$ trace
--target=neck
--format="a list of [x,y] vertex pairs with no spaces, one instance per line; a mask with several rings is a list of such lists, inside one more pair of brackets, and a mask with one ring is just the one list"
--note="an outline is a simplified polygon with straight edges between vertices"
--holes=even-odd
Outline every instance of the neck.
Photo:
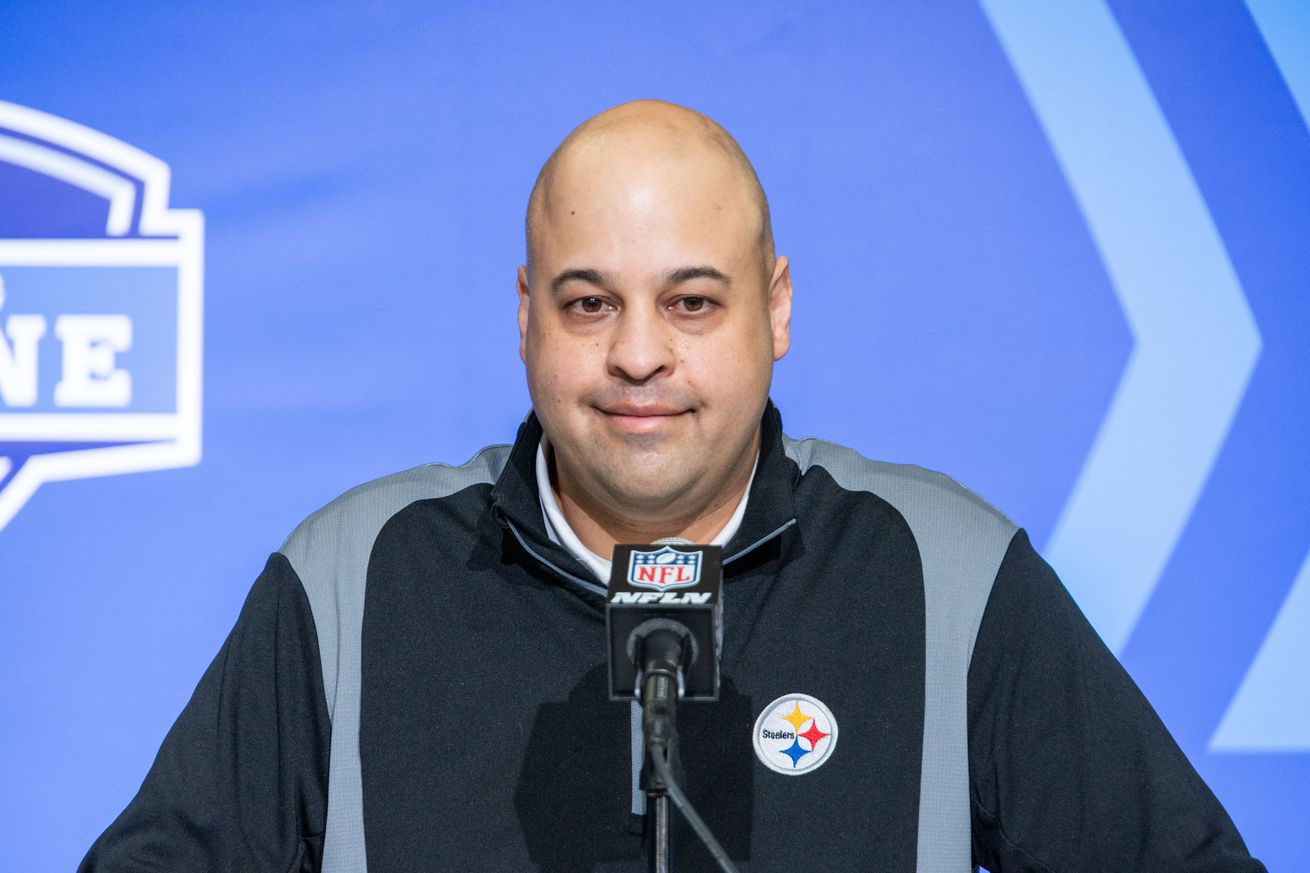
[[695,543],[710,543],[729,522],[748,489],[759,448],[758,436],[724,487],[703,504],[680,513],[668,512],[646,515],[630,512],[617,512],[571,485],[566,476],[562,483],[549,442],[544,443],[550,472],[550,485],[562,514],[583,545],[595,554],[608,557],[618,543],[649,543],[665,537],[680,537]]

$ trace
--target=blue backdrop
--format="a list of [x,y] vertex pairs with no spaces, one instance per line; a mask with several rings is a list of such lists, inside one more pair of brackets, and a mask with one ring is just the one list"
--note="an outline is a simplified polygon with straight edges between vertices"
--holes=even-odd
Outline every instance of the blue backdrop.
[[[611,104],[646,95],[684,102],[724,122],[752,157],[771,198],[780,251],[791,257],[796,288],[793,351],[777,370],[774,393],[791,436],[822,435],[880,459],[914,462],[953,474],[1027,527],[1271,870],[1310,870],[1310,42],[1308,7],[1265,0],[1171,3],[990,0],[907,4],[477,3],[137,5],[111,12],[84,4],[7,2],[0,13],[0,219],[0,867],[3,871],[67,871],[135,792],[164,734],[223,639],[266,556],[303,516],[357,482],[429,460],[461,461],[486,443],[508,441],[527,407],[513,315],[523,207],[538,166],[576,122]],[[129,393],[105,385],[128,375]]]

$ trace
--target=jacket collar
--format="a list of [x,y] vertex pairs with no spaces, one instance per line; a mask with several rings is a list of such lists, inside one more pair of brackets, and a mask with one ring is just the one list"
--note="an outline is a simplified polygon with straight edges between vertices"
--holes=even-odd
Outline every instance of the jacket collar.
[[759,461],[742,524],[725,549],[725,564],[734,561],[774,538],[796,522],[794,490],[798,482],[800,468],[785,455],[781,415],[771,400],[767,404],[761,422],[761,441]]
[[[492,491],[493,514],[533,557],[588,590],[603,594],[590,571],[566,550],[551,540],[545,526],[535,472],[536,451],[542,436],[542,426],[533,411],[520,426],[506,464]],[[770,400],[762,417],[760,456],[742,524],[724,549],[726,565],[772,539],[795,522],[793,493],[799,469],[785,456],[780,413]]]

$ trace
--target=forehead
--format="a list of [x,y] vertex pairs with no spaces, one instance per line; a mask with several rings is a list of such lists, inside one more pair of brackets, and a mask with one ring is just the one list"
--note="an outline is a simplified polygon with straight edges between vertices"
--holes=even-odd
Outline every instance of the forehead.
[[614,269],[664,269],[691,261],[714,264],[726,270],[752,262],[757,256],[761,225],[759,211],[739,170],[725,155],[703,147],[662,148],[651,144],[610,142],[574,150],[563,156],[543,186],[533,234],[534,257],[546,264],[583,259]]

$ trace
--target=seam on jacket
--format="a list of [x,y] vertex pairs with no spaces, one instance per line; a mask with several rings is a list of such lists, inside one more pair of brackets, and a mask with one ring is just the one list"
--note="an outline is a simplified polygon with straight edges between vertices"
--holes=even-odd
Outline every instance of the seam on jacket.
[[723,559],[723,565],[726,565],[739,559],[749,554],[766,543],[777,537],[784,531],[796,524],[796,519],[792,518],[739,551]]
[[996,822],[996,833],[1001,842],[1014,853],[1022,855],[1028,868],[1034,869],[1040,873],[1056,873],[1056,868],[1048,864],[1042,859],[1011,839],[993,812],[975,796],[971,801],[974,807],[980,810],[980,818],[983,813],[989,818]]
[[608,589],[598,584],[587,581],[580,577],[565,570],[543,556],[529,545],[526,539],[512,521],[506,520],[506,525],[522,548],[534,559],[540,564],[549,568],[562,577],[593,593],[603,597],[608,595]]
[[816,439],[796,440],[783,436],[785,454],[798,465],[803,476],[812,466],[824,469],[842,489],[872,493],[894,507],[906,521],[918,547],[923,570],[925,617],[924,715],[916,869],[922,873],[972,870],[971,821],[967,720],[967,674],[982,615],[996,575],[1017,527],[1011,520],[949,477],[915,466],[872,462],[850,449]]
[[327,813],[321,873],[366,872],[359,742],[361,675],[361,640],[367,567],[375,539],[389,518],[416,501],[444,497],[474,485],[495,483],[508,458],[510,446],[497,445],[482,450],[463,466],[425,465],[373,481],[350,490],[305,520],[287,539],[280,550],[295,571],[309,601],[317,635],[327,708],[332,722]]

